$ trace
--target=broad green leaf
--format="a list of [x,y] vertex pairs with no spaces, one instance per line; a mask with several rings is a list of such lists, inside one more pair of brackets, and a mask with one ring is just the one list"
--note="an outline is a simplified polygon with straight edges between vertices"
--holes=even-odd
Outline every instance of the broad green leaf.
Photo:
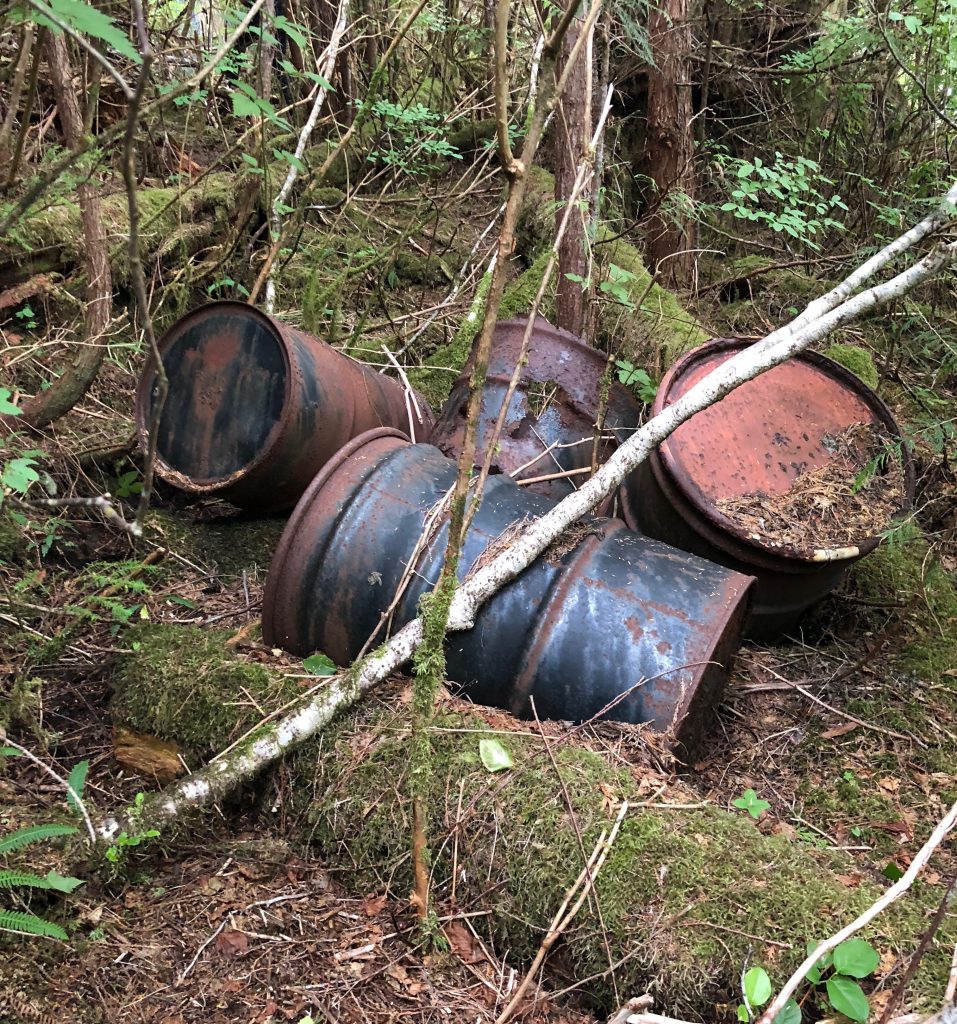
[[238,117],[245,117],[250,116],[255,117],[259,116],[261,112],[258,104],[255,99],[238,90],[233,90],[230,95],[234,115]]
[[10,400],[12,393],[9,389],[0,386],[0,415],[17,416],[21,414],[21,409]]
[[6,746],[0,748],[0,756],[4,757],[9,756],[20,756],[21,752],[15,748]]
[[860,986],[856,981],[839,975],[835,975],[827,980],[826,985],[827,997],[833,1009],[840,1013],[861,1024],[866,1024],[870,1009],[868,1000]]
[[314,675],[323,677],[334,675],[337,670],[335,664],[325,655],[321,653],[316,653],[304,659],[303,666],[308,672]]
[[863,978],[873,973],[880,961],[879,954],[869,943],[862,939],[853,938],[843,942],[836,947],[833,954],[833,965],[836,973],[855,978]]
[[759,1007],[764,1005],[770,998],[772,994],[772,988],[769,976],[763,967],[753,967],[744,974],[743,984],[744,992],[748,1002],[753,1007]]
[[513,761],[509,751],[496,739],[481,739],[479,745],[479,751],[481,760],[485,768],[492,773],[508,769],[513,767]]
[[740,1003],[737,1008],[737,1020],[743,1024],[747,1024],[750,1020],[750,1015],[746,1006]]
[[31,484],[39,479],[39,473],[34,469],[35,459],[28,457],[19,457],[11,460],[4,465],[0,477],[0,482],[5,486],[18,493],[25,493]]
[[89,768],[89,760],[83,760],[73,767],[67,780],[72,791],[68,790],[67,795],[67,801],[71,808],[78,813],[81,813],[80,807],[73,794],[75,793],[82,800],[83,789]]
[[294,41],[300,48],[305,49],[307,46],[307,37],[300,27],[282,15],[278,15],[273,20],[275,28],[282,31]]
[[747,789],[740,797],[732,801],[732,805],[737,808],[747,811],[754,819],[758,819],[762,813],[770,807],[770,803],[758,797],[753,789]]
[[796,1001],[792,998],[787,1001],[781,1011],[775,1018],[773,1024],[801,1024],[802,1016],[801,1010]]
[[[51,0],[49,8],[57,18],[78,32],[102,41],[137,64],[141,63],[141,57],[126,35],[108,15],[81,0]],[[37,24],[44,24],[56,33],[60,31],[56,25],[41,14],[36,14]]]
[[73,877],[63,876],[52,870],[47,873],[44,880],[47,888],[68,894],[73,892],[75,889],[84,884],[83,880]]

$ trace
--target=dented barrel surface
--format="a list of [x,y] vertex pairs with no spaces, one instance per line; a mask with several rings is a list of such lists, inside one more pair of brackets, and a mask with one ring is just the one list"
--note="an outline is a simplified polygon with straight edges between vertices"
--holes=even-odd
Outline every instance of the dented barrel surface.
[[[607,357],[572,335],[537,317],[530,339],[527,360],[517,389],[510,402],[493,463],[493,471],[527,479],[587,468],[592,465],[593,441],[607,366]],[[528,318],[520,318],[495,324],[487,376],[478,421],[476,464],[482,463],[521,351]],[[469,394],[469,380],[474,362],[474,349],[462,374],[455,383],[429,440],[451,458],[458,458],[463,444]],[[604,439],[598,447],[598,464],[639,425],[642,406],[628,391],[613,381],[608,384],[608,399],[603,421]],[[588,476],[583,474],[529,484],[529,489],[560,500]]]
[[[619,520],[590,520],[572,527],[568,536],[494,596],[480,611],[474,629],[447,637],[447,674],[470,699],[531,717],[531,699],[540,718],[583,720],[598,716],[632,723],[647,722],[662,732],[673,727],[679,741],[693,748],[720,696],[730,662],[739,645],[753,580],[628,531]],[[303,656],[320,649],[341,665],[352,662],[369,639],[385,640],[382,618],[397,593],[401,594],[389,621],[393,631],[416,616],[418,598],[437,581],[446,546],[446,522],[441,523],[415,558],[414,573],[407,570],[429,514],[453,483],[457,467],[432,445],[413,445],[396,432],[381,430],[356,439],[318,475],[292,515],[271,566],[264,599],[263,632],[265,641]],[[458,574],[463,577],[488,547],[510,527],[540,516],[556,504],[499,475],[489,478],[486,492],[465,543]]]
[[[817,353],[805,352],[749,381],[675,430],[637,471],[626,478],[619,492],[622,517],[631,528],[758,579],[747,635],[764,640],[794,629],[805,611],[826,596],[839,583],[851,562],[877,547],[879,536],[852,538],[847,547],[830,551],[801,551],[758,537],[719,509],[721,500],[752,494],[779,495],[788,492],[800,475],[825,467],[835,459],[832,439],[856,424],[870,424],[898,438],[900,431],[885,403],[845,367]],[[680,358],[662,380],[653,410],[655,415],[677,400],[710,372],[751,343],[746,339],[716,339]],[[903,450],[904,512],[913,498],[913,467],[906,446]]]
[[[185,491],[224,498],[242,507],[264,511],[276,511],[292,507],[324,463],[358,433],[383,425],[414,432],[421,440],[431,428],[431,413],[423,399],[417,398],[423,419],[418,420],[401,385],[365,367],[317,339],[240,302],[220,301],[199,308],[176,323],[159,344],[168,383],[168,395],[162,411],[158,434],[157,473]],[[156,378],[149,370],[140,381],[136,401],[136,418],[141,444],[146,446]]]

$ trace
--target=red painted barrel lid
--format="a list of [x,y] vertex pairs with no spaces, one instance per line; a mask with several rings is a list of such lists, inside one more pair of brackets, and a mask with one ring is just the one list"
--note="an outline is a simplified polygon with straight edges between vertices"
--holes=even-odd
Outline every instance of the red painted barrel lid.
[[[797,477],[845,458],[834,441],[857,424],[870,424],[896,437],[900,432],[887,406],[851,372],[831,359],[806,351],[758,376],[680,426],[659,448],[662,464],[694,506],[728,532],[751,543],[756,539],[716,508],[716,502],[757,494],[775,495],[788,493]],[[718,366],[752,344],[745,339],[717,339],[687,354],[666,374],[659,389],[655,412],[671,404]],[[852,474],[861,468],[847,464]]]

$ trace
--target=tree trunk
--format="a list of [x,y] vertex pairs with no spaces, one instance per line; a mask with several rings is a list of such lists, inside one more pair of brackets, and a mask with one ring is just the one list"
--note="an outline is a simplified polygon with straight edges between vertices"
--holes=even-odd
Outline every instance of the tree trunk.
[[[591,136],[590,84],[591,70],[583,54],[576,63],[569,76],[568,83],[557,109],[555,137],[555,198],[559,206],[556,212],[556,232],[562,220],[565,207],[572,192],[578,168]],[[556,326],[568,331],[577,336],[581,334],[583,318],[583,285],[586,269],[584,216],[578,211],[573,211],[559,248],[556,299]],[[563,69],[580,34],[581,22],[577,19],[570,26],[563,40],[559,75]],[[569,273],[580,280],[569,280]],[[587,196],[582,196],[583,203],[587,206]]]
[[[103,340],[110,322],[112,295],[112,281],[98,187],[94,181],[85,180],[76,187],[84,234],[84,257],[87,285],[84,344],[78,346],[58,377],[47,390],[42,391],[23,406],[19,421],[37,428],[45,426],[67,413],[84,395],[95,378],[106,352]],[[49,71],[65,142],[73,151],[82,144],[84,124],[72,78],[72,65],[63,35],[51,33],[45,38]]]
[[657,203],[672,207],[670,212],[658,212],[651,220],[646,233],[647,252],[650,266],[664,285],[683,285],[690,281],[694,265],[695,225],[689,211],[676,209],[673,200],[682,195],[693,201],[695,187],[690,56],[692,39],[688,0],[661,0],[662,6],[653,8],[649,15],[649,38],[654,64],[648,75],[647,155],[650,175],[657,188]]

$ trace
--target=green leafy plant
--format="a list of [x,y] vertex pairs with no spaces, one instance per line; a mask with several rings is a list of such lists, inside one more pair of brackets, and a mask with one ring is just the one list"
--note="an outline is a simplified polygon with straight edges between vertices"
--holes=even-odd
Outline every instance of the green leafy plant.
[[816,162],[803,156],[791,159],[775,151],[773,162],[767,163],[757,156],[750,161],[722,154],[718,155],[717,160],[726,178],[730,179],[732,186],[729,199],[719,207],[721,211],[731,213],[737,218],[765,225],[775,232],[782,232],[816,250],[821,248],[814,238],[828,229],[842,230],[844,225],[832,215],[837,211],[847,211],[848,207],[837,193],[825,194],[835,183],[824,176]]
[[118,870],[126,859],[130,850],[139,846],[147,840],[159,837],[160,832],[153,828],[141,830],[139,826],[145,804],[145,793],[139,792],[135,796],[133,805],[126,808],[126,817],[130,826],[129,830],[124,829],[115,837],[112,843],[104,852],[105,859]]
[[14,314],[15,318],[19,320],[23,326],[30,330],[34,330],[37,326],[37,322],[35,318],[35,314],[28,302],[23,308]]
[[[0,867],[0,891],[22,890],[26,892],[43,890],[69,894],[83,884],[82,880],[50,870],[43,875],[27,867]],[[38,915],[22,910],[13,910],[0,907],[0,930],[21,935],[67,940],[69,936],[63,927]],[[0,857],[6,857],[43,841],[73,835],[79,830],[74,826],[57,822],[23,827],[0,839]],[[68,802],[75,812],[80,813],[79,802],[89,765],[86,760],[74,767],[68,780]],[[21,751],[14,747],[4,746],[0,748],[0,757],[20,756]]]
[[745,810],[752,818],[756,819],[760,818],[761,814],[771,806],[769,802],[759,798],[754,790],[749,788],[739,797],[732,801],[732,805],[739,809]]
[[304,659],[303,666],[307,672],[313,675],[323,677],[335,675],[337,671],[336,665],[325,655],[321,653],[316,653]]
[[646,371],[627,360],[617,359],[615,363],[617,375],[620,383],[633,389],[642,402],[649,404],[656,398],[658,386]]
[[[832,953],[826,953],[808,973],[808,981],[815,986],[824,985],[826,1001],[833,1010],[861,1024],[866,1024],[870,1008],[868,1000],[857,980],[865,978],[873,973],[880,961],[877,951],[863,939],[853,938],[840,943]],[[808,944],[808,954],[812,953],[819,943],[812,942]]]
[[381,119],[390,143],[389,148],[377,148],[369,154],[369,160],[376,160],[409,174],[414,174],[425,170],[431,160],[435,158],[462,159],[462,154],[448,140],[441,122],[442,116],[419,103],[404,106],[385,100],[378,100],[370,109]]

